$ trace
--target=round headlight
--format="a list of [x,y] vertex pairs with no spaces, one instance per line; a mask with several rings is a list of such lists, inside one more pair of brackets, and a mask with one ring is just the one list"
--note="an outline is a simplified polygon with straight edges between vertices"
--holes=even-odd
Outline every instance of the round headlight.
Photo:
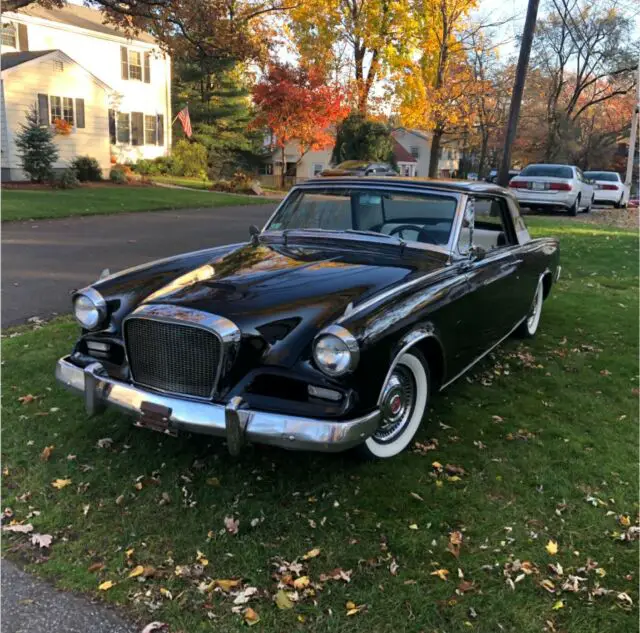
[[314,360],[318,367],[325,373],[331,376],[339,376],[355,368],[357,363],[359,354],[358,345],[354,337],[344,328],[337,326],[333,326],[320,334],[316,340],[313,351]]
[[100,325],[104,318],[105,314],[105,304],[100,294],[95,290],[92,292],[85,292],[78,294],[74,301],[74,313],[75,317],[82,327],[88,330],[94,329]]

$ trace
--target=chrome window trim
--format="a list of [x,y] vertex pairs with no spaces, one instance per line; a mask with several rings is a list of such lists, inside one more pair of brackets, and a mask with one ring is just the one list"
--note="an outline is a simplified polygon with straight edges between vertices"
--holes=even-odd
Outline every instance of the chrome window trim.
[[87,328],[76,319],[76,320],[82,327],[88,331],[96,331],[102,328],[108,315],[107,305],[106,301],[99,291],[91,286],[89,286],[77,291],[73,294],[72,301],[73,310],[75,319],[75,302],[78,297],[82,295],[90,299],[94,304],[99,314],[99,320],[97,325],[93,328]]
[[[209,401],[216,396],[220,378],[233,362],[236,357],[241,339],[241,332],[237,325],[225,317],[198,310],[167,304],[147,304],[138,307],[122,320],[122,332],[125,351],[132,382],[147,389],[190,399]],[[207,398],[161,389],[136,381],[131,365],[126,327],[127,322],[133,319],[140,319],[186,326],[204,330],[213,334],[219,339],[221,346],[221,356],[211,393]]]
[[[331,377],[338,377],[353,372],[359,363],[360,355],[360,349],[358,341],[350,331],[341,325],[332,324],[319,332],[314,338],[312,347],[313,353],[313,360],[316,365],[322,372]],[[332,335],[343,341],[347,347],[351,355],[348,367],[342,372],[338,373],[327,371],[326,367],[321,366],[315,359],[315,347],[318,340],[327,335]]]
[[[373,183],[347,181],[343,183],[337,183],[333,180],[323,183],[315,180],[294,186],[271,215],[263,227],[261,234],[281,235],[283,231],[270,231],[268,227],[280,210],[291,197],[301,191],[311,191],[330,187],[369,190],[376,190],[385,189],[392,192],[405,193],[416,195],[435,195],[441,197],[446,197],[456,200],[457,204],[452,223],[448,242],[446,246],[430,245],[427,249],[421,242],[406,241],[406,247],[424,250],[436,250],[448,254],[452,252],[451,245],[456,243],[452,239],[458,216],[461,212],[461,199],[467,195],[457,191],[445,190],[427,186],[403,186],[403,182]],[[367,238],[378,243],[390,244],[388,237],[376,238],[372,236],[359,235],[355,233],[347,233],[342,239],[362,241]],[[320,231],[305,229],[295,229],[291,231],[307,231],[316,234]],[[340,236],[345,231],[338,231],[326,230]]]

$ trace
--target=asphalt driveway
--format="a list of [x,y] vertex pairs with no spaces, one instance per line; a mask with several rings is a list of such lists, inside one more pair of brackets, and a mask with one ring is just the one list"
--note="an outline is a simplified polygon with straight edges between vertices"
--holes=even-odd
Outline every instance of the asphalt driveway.
[[70,311],[69,292],[93,282],[106,267],[112,272],[167,256],[213,246],[247,240],[249,225],[254,224],[261,227],[276,207],[275,203],[240,207],[136,213],[129,214],[4,223],[2,227],[2,327],[19,324],[34,316],[45,318]]

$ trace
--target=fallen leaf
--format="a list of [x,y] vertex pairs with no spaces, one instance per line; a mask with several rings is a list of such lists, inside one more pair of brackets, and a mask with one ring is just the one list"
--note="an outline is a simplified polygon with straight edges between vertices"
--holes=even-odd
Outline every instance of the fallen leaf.
[[19,397],[18,400],[20,402],[24,405],[28,404],[36,400],[37,400],[38,396],[35,396],[31,394],[27,394]]
[[234,535],[238,533],[239,529],[239,520],[237,520],[232,517],[228,516],[224,518],[224,524],[227,532]]
[[260,618],[256,611],[249,607],[244,611],[243,615],[244,621],[248,624],[246,625],[252,626],[256,624],[260,621]]
[[163,587],[161,587],[159,591],[161,595],[169,600],[173,599],[172,593],[167,589]]
[[321,552],[320,548],[315,548],[309,551],[304,555],[302,557],[303,560],[308,560],[317,557]]
[[15,523],[17,524],[13,524],[2,526],[2,531],[7,532],[28,533],[33,531],[33,525],[29,523],[25,524],[19,524]]
[[83,504],[83,515],[86,516],[87,516],[90,509],[90,504]]
[[606,571],[604,568],[600,567],[599,567],[595,569],[595,574],[602,578],[606,576]]
[[446,464],[444,468],[447,473],[447,474],[457,476],[463,476],[467,473],[466,472],[463,468],[452,464]]
[[290,599],[285,591],[279,590],[276,594],[274,599],[275,599],[276,606],[280,609],[290,609],[294,607],[293,603]]
[[554,583],[547,579],[545,579],[541,581],[540,585],[547,591],[551,593],[555,593],[555,588]]
[[49,445],[51,446],[45,446],[41,453],[40,458],[43,461],[48,461],[55,447],[54,445]]
[[64,488],[72,483],[72,479],[55,479],[51,484],[54,488],[59,489],[60,489]]
[[154,633],[168,628],[168,624],[157,621],[155,621],[148,624],[142,629],[141,633]]
[[432,462],[432,467],[436,470],[442,470],[442,465],[440,462],[436,461]]
[[228,592],[232,589],[237,588],[241,584],[241,580],[229,579],[216,579],[214,581],[215,585],[221,588],[224,592]]
[[556,555],[558,551],[558,546],[557,542],[553,540],[549,540],[546,546],[546,551],[551,555]]
[[247,587],[237,594],[234,599],[234,604],[239,605],[246,604],[254,595],[258,593],[258,589],[255,587]]
[[125,498],[122,494],[118,496],[115,501],[116,505],[120,505],[124,502]]
[[419,529],[417,524],[415,523],[413,523],[408,526],[410,530],[417,530]]
[[143,575],[144,571],[144,567],[142,565],[138,565],[128,574],[128,578],[134,578]]
[[196,561],[204,567],[204,566],[208,566],[209,562],[207,558],[205,556],[201,551],[197,550],[196,559]]
[[564,602],[561,600],[559,600],[555,602],[552,608],[554,610],[558,610],[564,608]]
[[415,499],[421,502],[425,500],[418,494],[414,492],[410,492],[410,496],[411,496]]
[[630,518],[628,515],[620,515],[619,520],[620,525],[624,527],[629,527],[631,523]]
[[303,589],[309,586],[310,582],[310,580],[308,576],[302,576],[298,578],[297,578],[293,581],[293,585],[295,589],[300,590],[298,589]]
[[103,562],[97,562],[90,565],[87,570],[89,572],[95,572],[103,570],[105,566]]
[[433,576],[438,576],[441,580],[446,581],[449,574],[449,571],[445,569],[439,569],[429,574]]
[[360,612],[364,607],[364,605],[357,606],[353,601],[348,601],[345,605],[346,611],[347,609],[346,615],[348,616],[352,616]]
[[108,437],[100,439],[97,442],[97,448],[103,449],[107,449],[110,448],[113,443],[113,439]]
[[392,559],[389,568],[391,575],[395,576],[398,574],[399,566],[396,560],[397,559]]
[[101,583],[97,588],[101,591],[106,591],[113,587],[115,584],[113,581],[109,580]]
[[46,534],[41,534],[37,533],[32,535],[31,540],[32,544],[38,546],[42,548],[49,548],[51,544],[53,539],[52,535]]
[[460,593],[465,593],[472,590],[474,587],[474,583],[470,581],[467,580],[463,580],[458,586],[458,591],[462,592]]
[[220,481],[218,477],[210,477],[206,479],[206,484],[213,487],[219,488],[221,484],[220,485]]

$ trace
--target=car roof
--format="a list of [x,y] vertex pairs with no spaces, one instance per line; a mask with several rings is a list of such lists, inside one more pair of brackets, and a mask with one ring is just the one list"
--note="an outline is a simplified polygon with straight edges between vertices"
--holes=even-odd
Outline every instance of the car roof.
[[526,165],[525,168],[534,166],[537,167],[541,166],[558,167],[563,167],[578,168],[576,167],[578,166],[564,163],[532,163]]
[[373,186],[378,185],[387,185],[407,187],[418,190],[441,190],[455,193],[478,194],[492,194],[511,195],[510,191],[500,186],[482,181],[452,180],[403,177],[399,176],[387,177],[378,177],[366,176],[362,177],[352,176],[338,176],[334,177],[324,177],[320,179],[311,179],[298,184],[295,188],[311,188],[319,186],[356,184]]

